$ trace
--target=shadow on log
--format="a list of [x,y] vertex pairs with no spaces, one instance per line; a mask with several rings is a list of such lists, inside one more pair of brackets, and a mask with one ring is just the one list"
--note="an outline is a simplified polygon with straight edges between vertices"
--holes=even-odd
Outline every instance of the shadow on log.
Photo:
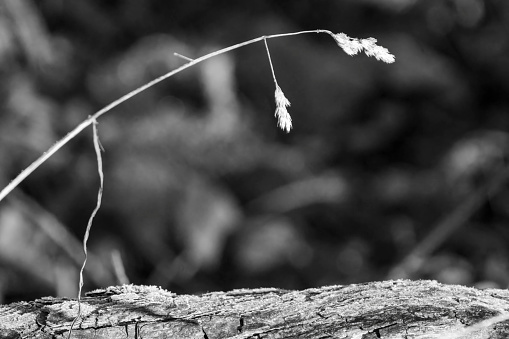
[[[228,338],[349,338],[353,339],[384,338],[509,338],[509,291],[494,289],[481,290],[459,286],[440,284],[434,281],[421,281],[399,280],[340,286],[330,286],[299,291],[290,291],[270,288],[233,290],[229,292],[216,292],[199,295],[178,295],[156,287],[129,285],[110,287],[88,293],[82,300],[82,317],[76,322],[71,338],[196,338],[205,339]],[[77,301],[67,299],[47,297],[30,302],[21,302],[0,306],[0,339],[13,338],[66,338],[72,321],[77,313]]]

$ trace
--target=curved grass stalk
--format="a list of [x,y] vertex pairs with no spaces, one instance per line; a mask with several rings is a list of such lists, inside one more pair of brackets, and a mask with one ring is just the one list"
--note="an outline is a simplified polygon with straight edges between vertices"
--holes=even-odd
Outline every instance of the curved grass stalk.
[[394,56],[386,49],[380,46],[376,45],[376,39],[371,38],[365,39],[359,39],[351,38],[343,33],[335,34],[328,30],[316,29],[287,33],[262,36],[218,50],[195,59],[192,59],[178,55],[189,62],[143,85],[109,104],[89,117],[80,124],[51,147],[36,160],[26,168],[3,189],[0,193],[0,202],[36,169],[41,165],[55,153],[83,130],[107,112],[138,94],[174,75],[201,62],[216,56],[263,40],[297,35],[311,33],[324,33],[329,34],[344,51],[351,56],[363,50],[369,56],[373,56],[379,60],[389,63],[394,62]]
[[327,30],[319,30],[301,31],[297,32],[278,34],[263,36],[230,46],[205,55],[196,59],[189,59],[190,61],[176,69],[169,72],[143,85],[109,104],[89,117],[81,123],[70,132],[52,146],[36,160],[26,168],[4,188],[0,193],[0,202],[15,188],[22,182],[35,170],[66,144],[105,113],[138,94],[174,75],[201,62],[216,56],[265,39],[275,38],[310,33],[326,33],[332,35],[333,33]]

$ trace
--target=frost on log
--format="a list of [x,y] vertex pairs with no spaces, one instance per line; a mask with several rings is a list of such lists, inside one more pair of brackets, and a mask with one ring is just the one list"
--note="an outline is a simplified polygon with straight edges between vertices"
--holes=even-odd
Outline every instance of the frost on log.
[[[507,338],[509,334],[509,322],[504,315],[509,311],[509,291],[495,289],[481,290],[459,286],[445,285],[432,281],[419,281],[399,280],[340,286],[330,286],[299,291],[290,291],[270,288],[234,290],[229,292],[216,292],[199,295],[178,295],[156,287],[128,285],[107,288],[90,292],[82,300],[82,317],[78,320],[72,333],[72,338],[208,338],[349,338],[353,339],[370,338]],[[11,338],[66,338],[70,324],[77,312],[77,300],[47,297],[30,302],[23,302],[0,306],[0,339]],[[485,321],[488,319],[500,319],[496,321]]]

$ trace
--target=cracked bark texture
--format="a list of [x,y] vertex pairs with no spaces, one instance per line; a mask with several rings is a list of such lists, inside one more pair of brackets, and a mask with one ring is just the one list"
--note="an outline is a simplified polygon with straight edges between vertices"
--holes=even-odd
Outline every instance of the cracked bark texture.
[[[178,295],[156,287],[129,285],[110,287],[88,293],[82,300],[82,315],[72,332],[72,338],[198,338],[202,339],[231,338],[352,338],[509,338],[509,321],[503,319],[485,326],[478,326],[481,321],[505,314],[509,308],[509,291],[495,289],[481,290],[459,286],[441,284],[434,281],[397,280],[341,286],[330,286],[299,291],[292,291],[270,288],[234,290],[229,292],[214,292],[201,295]],[[66,338],[72,321],[78,312],[77,300],[46,297],[30,302],[21,302],[0,306],[0,339],[13,338]],[[462,332],[472,327],[477,329],[468,333]]]

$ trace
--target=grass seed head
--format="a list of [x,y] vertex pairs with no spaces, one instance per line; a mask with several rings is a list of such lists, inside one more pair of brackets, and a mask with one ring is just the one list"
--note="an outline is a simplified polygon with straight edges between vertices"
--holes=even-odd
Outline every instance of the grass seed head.
[[332,34],[332,36],[340,48],[341,47],[348,55],[352,56],[357,54],[363,50],[367,56],[374,56],[378,60],[388,63],[392,63],[396,60],[393,54],[392,54],[385,48],[376,44],[377,40],[374,38],[360,39],[352,38],[343,33],[336,34]]
[[276,85],[275,95],[276,107],[275,115],[278,120],[278,126],[282,129],[286,131],[287,133],[291,130],[292,126],[292,119],[290,115],[287,110],[290,105],[289,100],[285,96],[283,92],[280,87]]

